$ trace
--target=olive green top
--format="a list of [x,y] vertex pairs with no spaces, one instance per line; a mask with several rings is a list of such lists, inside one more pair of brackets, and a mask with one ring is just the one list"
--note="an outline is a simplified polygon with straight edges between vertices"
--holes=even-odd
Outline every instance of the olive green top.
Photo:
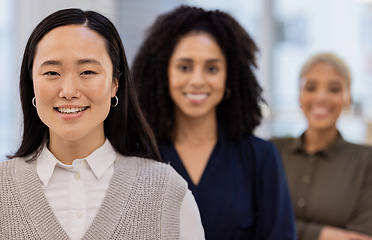
[[308,154],[304,148],[303,143],[303,135],[299,138],[274,138],[272,141],[281,153],[291,193],[292,203],[294,207],[296,217],[299,240],[316,240],[323,226],[328,225],[362,233],[367,234],[372,236],[372,147],[353,144],[345,141],[339,133],[338,138],[324,150],[319,151],[314,154]]

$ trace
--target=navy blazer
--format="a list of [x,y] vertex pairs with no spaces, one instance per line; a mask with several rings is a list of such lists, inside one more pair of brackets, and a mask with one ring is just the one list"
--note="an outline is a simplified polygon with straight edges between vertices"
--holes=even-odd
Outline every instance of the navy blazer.
[[214,148],[198,185],[194,185],[174,147],[170,141],[160,143],[160,149],[163,159],[171,164],[180,175],[184,177],[197,202],[200,212],[205,234],[207,240],[257,239],[274,240],[290,240],[297,239],[295,225],[294,216],[287,184],[280,156],[272,143],[253,136],[246,136],[237,141],[233,141],[227,135],[227,131],[219,125],[219,138]]

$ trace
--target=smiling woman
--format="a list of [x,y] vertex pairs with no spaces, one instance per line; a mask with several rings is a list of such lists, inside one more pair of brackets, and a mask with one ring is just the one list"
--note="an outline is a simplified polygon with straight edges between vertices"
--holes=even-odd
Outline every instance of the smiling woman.
[[75,149],[83,156],[88,156],[91,152],[91,148],[96,149],[104,144],[105,139],[104,130],[104,121],[110,112],[111,98],[115,97],[118,87],[118,79],[112,79],[113,73],[113,68],[111,60],[106,50],[104,39],[97,33],[82,25],[67,25],[55,29],[46,34],[38,44],[33,66],[33,79],[36,102],[36,107],[39,117],[50,130],[49,143],[49,148],[60,161],[66,164],[71,164],[73,160],[81,156],[70,156],[76,151],[65,151],[63,145],[68,139],[68,144],[73,144]]
[[286,182],[279,155],[272,144],[253,135],[253,130],[260,123],[262,115],[260,109],[261,95],[262,91],[254,74],[256,63],[255,55],[257,48],[255,43],[244,29],[229,14],[219,11],[207,11],[197,7],[182,6],[158,17],[152,26],[134,61],[132,71],[142,108],[158,139],[162,156],[186,179],[198,203],[207,239],[245,239],[288,240],[296,238],[293,214]]
[[107,18],[96,12],[77,9],[64,9],[56,12],[45,18],[33,31],[26,46],[21,69],[20,83],[21,99],[24,119],[22,143],[17,152],[6,161],[0,164],[0,235],[2,239],[181,239],[204,239],[204,234],[195,200],[181,176],[170,166],[162,162],[151,130],[148,126],[140,110],[129,73],[123,45],[115,27]]
[[350,88],[351,82],[351,75],[349,69],[341,59],[332,53],[319,53],[310,58],[304,65],[300,74],[300,104],[309,125],[306,130],[299,138],[276,138],[272,140],[281,152],[290,188],[296,216],[299,239],[336,240],[345,239],[372,240],[372,187],[372,147],[349,143],[344,140],[337,128],[337,121],[343,109],[349,107],[351,100]]

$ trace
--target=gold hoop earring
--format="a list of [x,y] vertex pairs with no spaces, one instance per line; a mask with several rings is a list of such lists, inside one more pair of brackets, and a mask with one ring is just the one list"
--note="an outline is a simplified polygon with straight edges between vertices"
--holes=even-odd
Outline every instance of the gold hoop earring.
[[111,104],[111,107],[116,107],[118,104],[118,97],[116,96],[113,98],[117,101],[116,102],[115,104]]
[[32,101],[32,105],[36,108],[36,97],[33,97]]

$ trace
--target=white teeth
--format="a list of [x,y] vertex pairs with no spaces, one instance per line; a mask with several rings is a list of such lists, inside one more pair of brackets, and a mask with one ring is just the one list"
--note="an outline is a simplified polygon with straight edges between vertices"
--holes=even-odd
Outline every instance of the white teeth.
[[58,112],[65,114],[70,114],[77,113],[83,111],[87,109],[87,107],[82,107],[84,108],[57,108]]
[[194,94],[188,93],[187,92],[186,97],[192,100],[202,100],[207,98],[207,94]]
[[324,108],[321,108],[317,107],[318,108],[315,108],[311,111],[315,114],[324,114],[328,113],[328,109]]

